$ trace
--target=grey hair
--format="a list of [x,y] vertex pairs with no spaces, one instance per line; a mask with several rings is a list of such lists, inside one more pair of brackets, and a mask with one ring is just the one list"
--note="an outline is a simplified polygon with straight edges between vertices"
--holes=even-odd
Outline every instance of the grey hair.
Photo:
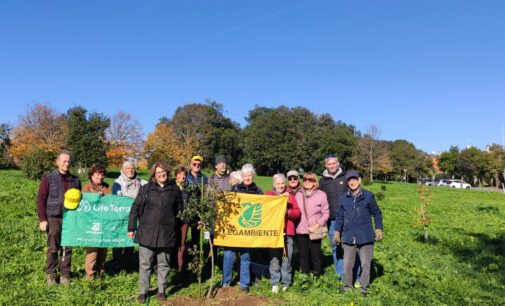
[[64,154],[69,156],[71,161],[72,159],[72,155],[70,151],[66,150],[63,150],[59,152],[57,156],[57,161],[60,157],[60,156]]
[[285,181],[283,182],[286,182],[286,176],[285,178],[284,174],[278,173],[279,174],[275,174],[273,177],[273,184],[275,184],[275,181],[280,178],[281,178]]
[[121,169],[123,170],[125,167],[129,165],[133,166],[136,171],[136,167],[137,169],[135,162],[133,160],[129,159],[125,161],[124,162]]
[[238,180],[239,183],[243,182],[242,181],[241,171],[237,171],[239,170],[235,171],[234,171],[230,173],[230,178],[237,180]]
[[255,169],[252,164],[247,163],[243,165],[241,169],[241,174],[244,175],[244,174],[250,172],[254,177],[255,175]]

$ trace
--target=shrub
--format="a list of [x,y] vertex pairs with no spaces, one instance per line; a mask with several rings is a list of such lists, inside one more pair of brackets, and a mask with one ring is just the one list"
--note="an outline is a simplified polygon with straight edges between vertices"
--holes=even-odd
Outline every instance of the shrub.
[[45,150],[37,146],[33,146],[23,158],[20,165],[23,173],[27,178],[35,180],[41,179],[43,175],[51,171],[54,167],[54,163],[56,158],[56,154],[50,151]]

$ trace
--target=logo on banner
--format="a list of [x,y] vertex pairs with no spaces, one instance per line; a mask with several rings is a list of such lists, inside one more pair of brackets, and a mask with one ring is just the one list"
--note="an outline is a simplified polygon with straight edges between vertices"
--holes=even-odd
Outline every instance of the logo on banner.
[[96,232],[100,231],[100,228],[101,224],[99,223],[93,223],[92,227],[91,228],[92,231]]
[[240,214],[241,214],[238,220],[239,224],[242,226],[246,228],[253,228],[257,227],[261,224],[262,220],[261,221],[262,205],[259,203],[252,204],[250,203],[243,203],[241,206]]
[[81,203],[80,203],[78,208],[76,209],[79,211],[89,212],[91,210],[91,206],[88,201],[81,201]]

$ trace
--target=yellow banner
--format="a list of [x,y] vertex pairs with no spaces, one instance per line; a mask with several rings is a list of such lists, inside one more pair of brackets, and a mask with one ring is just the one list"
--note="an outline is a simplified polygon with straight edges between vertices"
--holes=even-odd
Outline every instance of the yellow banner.
[[220,246],[236,247],[259,248],[284,248],[284,239],[283,235],[285,223],[285,216],[288,196],[275,196],[257,195],[238,193],[229,193],[228,202],[218,202],[218,212],[219,218],[216,222],[214,236],[214,244]]

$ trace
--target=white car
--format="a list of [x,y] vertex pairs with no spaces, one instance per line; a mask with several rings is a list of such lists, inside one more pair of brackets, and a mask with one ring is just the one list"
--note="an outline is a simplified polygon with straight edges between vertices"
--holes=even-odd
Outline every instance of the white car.
[[[453,179],[448,186],[452,188],[461,188],[461,180],[457,179]],[[471,185],[463,181],[462,188],[465,189],[471,189]]]

